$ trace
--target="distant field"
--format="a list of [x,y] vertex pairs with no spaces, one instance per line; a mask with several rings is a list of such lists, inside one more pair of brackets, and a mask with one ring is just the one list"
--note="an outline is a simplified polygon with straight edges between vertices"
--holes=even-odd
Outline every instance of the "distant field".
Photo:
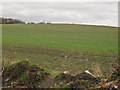
[[33,64],[41,65],[39,66],[42,67],[47,71],[54,75],[64,71],[68,71],[72,73],[76,73],[85,71],[87,69],[94,73],[95,74],[97,73],[95,69],[99,66],[101,69],[103,74],[105,74],[109,71],[108,69],[117,56],[118,52],[118,30],[117,28],[105,27],[92,26],[82,25],[73,25],[47,24],[4,24],[3,26],[2,24],[3,32],[3,39],[2,37],[3,43],[3,60],[8,60],[6,61],[13,62],[19,60],[27,59]]

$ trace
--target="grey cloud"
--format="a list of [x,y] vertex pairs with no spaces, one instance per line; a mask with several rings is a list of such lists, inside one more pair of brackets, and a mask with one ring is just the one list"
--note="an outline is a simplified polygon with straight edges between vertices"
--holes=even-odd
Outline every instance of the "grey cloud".
[[117,19],[118,14],[117,10],[118,8],[117,3],[113,2],[95,3],[96,2],[91,3],[93,2],[37,2],[39,3],[35,2],[29,3],[28,2],[24,3],[16,2],[18,3],[3,3],[3,17],[7,17],[18,18],[28,22],[28,21],[32,21],[39,22],[43,20],[45,21],[52,22],[65,22],[82,23],[80,22],[85,23],[98,24],[115,25],[117,26]]

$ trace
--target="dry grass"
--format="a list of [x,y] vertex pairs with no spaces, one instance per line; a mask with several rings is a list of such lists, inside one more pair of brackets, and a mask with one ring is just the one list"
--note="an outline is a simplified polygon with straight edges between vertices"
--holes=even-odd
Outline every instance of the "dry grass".
[[102,73],[100,65],[97,65],[94,69],[94,75],[97,77],[103,77],[103,73]]

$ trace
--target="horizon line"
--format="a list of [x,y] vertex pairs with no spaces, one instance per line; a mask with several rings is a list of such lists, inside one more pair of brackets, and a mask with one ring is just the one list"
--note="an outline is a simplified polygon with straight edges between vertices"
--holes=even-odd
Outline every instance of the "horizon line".
[[100,26],[113,27],[120,27],[119,25],[115,25],[105,24],[100,24],[86,23],[82,23],[68,22],[53,22],[42,20],[38,21],[40,22],[30,21],[28,22],[21,19],[8,17],[0,17],[1,18],[11,19],[15,19],[20,20],[26,23],[27,25],[27,23],[31,23],[32,22],[37,24],[38,23],[44,22],[45,24],[49,23],[54,24],[72,24],[85,25],[89,25]]

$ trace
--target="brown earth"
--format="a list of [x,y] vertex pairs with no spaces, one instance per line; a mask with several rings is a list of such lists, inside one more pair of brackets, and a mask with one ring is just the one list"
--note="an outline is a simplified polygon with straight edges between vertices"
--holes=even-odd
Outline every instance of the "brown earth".
[[75,75],[74,75],[67,73],[61,73],[55,77],[48,73],[44,71],[44,70],[37,66],[36,65],[30,66],[28,61],[22,61],[12,65],[4,68],[4,70],[2,74],[2,80],[3,88],[53,88],[57,85],[59,85],[61,88],[65,86],[66,85],[70,88],[74,88],[91,89],[114,89],[118,90],[120,87],[120,65],[118,64],[118,60],[120,60],[120,58],[118,58],[114,63],[112,68],[114,68],[112,72],[109,74],[109,78],[107,80],[103,79],[103,80],[88,73],[87,72],[79,73]]

